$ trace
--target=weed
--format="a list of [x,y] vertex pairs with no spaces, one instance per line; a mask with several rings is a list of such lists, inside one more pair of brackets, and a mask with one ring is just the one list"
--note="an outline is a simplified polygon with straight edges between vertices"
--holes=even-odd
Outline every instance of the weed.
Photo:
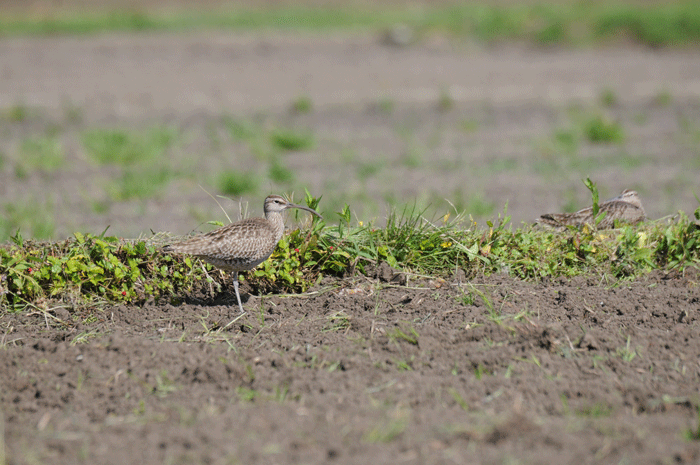
[[401,159],[402,164],[407,168],[413,169],[420,168],[423,164],[424,153],[424,149],[419,147],[414,144],[409,144],[404,150]]
[[402,434],[407,426],[406,418],[401,417],[392,419],[391,419],[371,428],[371,429],[364,434],[362,438],[364,442],[371,443],[387,443],[392,441]]
[[519,166],[519,161],[515,158],[495,158],[488,161],[488,170],[493,173],[512,172],[518,170]]
[[29,170],[39,169],[46,172],[52,172],[62,167],[65,161],[65,157],[63,147],[61,143],[56,137],[47,136],[28,139],[23,140],[19,148],[20,159],[20,163],[24,169]]
[[649,114],[640,111],[633,116],[633,122],[638,125],[640,126],[646,124],[649,118]]
[[270,179],[274,182],[278,184],[286,184],[294,182],[294,175],[292,171],[288,168],[282,165],[277,159],[270,164],[268,171],[268,175]]
[[419,336],[417,331],[412,326],[405,332],[400,328],[396,328],[392,330],[387,331],[387,335],[391,341],[395,341],[402,340],[407,342],[413,345],[418,345],[418,340]]
[[223,194],[233,196],[239,196],[253,192],[258,188],[258,180],[257,175],[249,172],[245,173],[229,170],[221,173],[218,180],[219,189]]
[[253,402],[257,396],[259,398],[259,393],[255,390],[241,386],[240,386],[235,389],[236,393],[241,401],[248,402]]
[[597,185],[590,180],[590,178],[588,178],[584,181],[584,185],[588,188],[591,193],[592,199],[592,215],[595,220],[595,227],[602,221],[604,213],[601,215],[599,215],[600,208],[599,203],[599,193],[597,189]]
[[437,107],[439,111],[445,112],[453,109],[455,105],[455,102],[449,88],[442,87],[440,90]]
[[304,95],[299,97],[291,103],[291,110],[295,113],[301,114],[305,113],[309,113],[312,109],[313,105],[312,101],[310,97]]
[[385,115],[389,115],[392,114],[395,108],[395,101],[388,97],[384,97],[377,102],[376,106],[379,112]]
[[369,178],[374,176],[382,170],[384,163],[381,157],[377,157],[374,161],[366,162],[358,162],[356,169],[357,174],[359,179],[364,182]]
[[477,132],[479,128],[479,121],[475,119],[466,119],[462,121],[461,121],[459,126],[462,131],[469,134]]
[[286,385],[282,385],[284,386],[279,386],[275,388],[274,400],[279,403],[283,403],[287,400],[289,393],[289,387]]
[[158,193],[161,189],[171,181],[173,174],[167,166],[154,166],[138,169],[131,167],[125,169],[115,182],[111,183],[108,187],[108,192],[113,199],[120,201],[134,199],[146,199],[151,197]]
[[546,22],[540,26],[540,29],[533,34],[536,41],[543,45],[549,45],[568,41],[568,26],[565,22],[565,20],[556,15],[547,15]]
[[617,97],[613,90],[609,88],[603,90],[600,94],[599,98],[600,102],[603,106],[610,107],[615,106],[618,101]]
[[410,361],[402,360],[396,360],[394,361],[397,369],[399,372],[404,372],[413,371],[412,363],[415,356],[411,356],[411,360]]
[[480,364],[479,364],[474,367],[474,375],[477,380],[481,380],[485,374],[487,375],[491,374]]
[[556,148],[568,154],[574,154],[578,151],[580,137],[576,130],[570,129],[559,129],[554,132],[553,137],[554,143]]
[[613,408],[606,404],[599,402],[592,405],[581,408],[576,411],[576,414],[579,416],[595,418],[608,417],[612,414]]
[[452,388],[448,388],[449,393],[461,408],[465,411],[469,411],[469,408],[467,403],[462,396],[458,393],[456,389]]
[[678,2],[649,4],[641,8],[634,4],[615,3],[530,4],[496,5],[466,2],[421,8],[417,16],[415,9],[393,6],[380,9],[341,4],[319,8],[313,5],[303,6],[291,4],[273,9],[260,9],[253,6],[240,8],[230,11],[219,9],[199,11],[194,14],[186,9],[163,15],[157,12],[123,10],[100,13],[90,12],[67,15],[56,14],[34,15],[14,16],[0,20],[0,32],[3,36],[36,34],[45,35],[68,34],[90,34],[109,31],[184,31],[218,29],[227,30],[274,30],[285,29],[321,31],[348,30],[386,30],[398,24],[407,24],[416,30],[429,30],[455,35],[471,37],[487,43],[506,40],[525,41],[541,44],[591,43],[622,36],[641,44],[657,47],[674,46],[697,43],[700,39],[700,15],[694,0],[682,0]]
[[270,139],[273,146],[286,151],[293,151],[308,150],[314,147],[315,142],[313,134],[309,131],[302,131],[285,128],[280,128],[271,132]]
[[65,121],[71,124],[77,125],[83,121],[83,113],[82,109],[74,104],[68,100],[64,100],[62,103],[63,112]]
[[16,104],[5,110],[4,115],[8,121],[17,123],[24,122],[30,115],[30,110],[26,105],[22,104]]
[[153,392],[157,397],[164,398],[171,393],[177,391],[178,389],[174,382],[170,379],[166,370],[162,370],[159,374],[156,374],[156,383],[153,388]]
[[480,194],[468,197],[467,203],[454,204],[459,211],[466,212],[475,217],[484,217],[493,214],[495,208],[495,204],[484,199],[484,197]]
[[664,107],[668,107],[672,103],[673,99],[671,92],[667,90],[660,90],[654,97],[654,102],[657,106]]
[[178,136],[177,132],[173,129],[165,127],[156,127],[136,132],[122,130],[92,130],[82,134],[82,143],[87,152],[97,161],[101,164],[114,164],[124,166],[139,164],[155,160],[160,160],[168,149],[174,144]]
[[628,363],[632,361],[638,354],[637,354],[636,350],[630,348],[630,337],[628,336],[626,341],[626,345],[621,348],[617,348],[616,351],[617,355],[624,361]]
[[227,116],[223,118],[222,122],[229,132],[229,133],[234,140],[242,140],[247,141],[253,139],[262,130],[258,125],[251,121],[246,119],[236,119]]
[[[351,210],[347,205],[339,211],[340,223],[331,227],[316,219],[308,226],[284,235],[272,257],[246,276],[254,286],[264,286],[293,291],[307,290],[323,275],[342,275],[351,269],[363,272],[367,263],[387,262],[392,267],[430,276],[450,276],[457,267],[469,274],[477,271],[486,274],[505,271],[514,276],[530,279],[594,273],[628,276],[653,269],[680,269],[700,263],[700,230],[695,222],[700,219],[700,206],[695,212],[693,221],[683,214],[667,221],[628,226],[613,234],[601,234],[591,227],[557,234],[527,227],[512,229],[506,208],[495,223],[488,220],[484,229],[475,228],[472,220],[460,215],[449,221],[444,217],[431,222],[414,206],[391,212],[384,228],[352,223]],[[160,236],[147,241],[125,241],[110,237],[77,233],[70,240],[44,244],[25,241],[17,226],[36,235],[52,232],[52,225],[32,224],[27,218],[35,218],[36,206],[31,206],[6,205],[0,231],[12,236],[12,243],[0,246],[1,305],[15,312],[37,302],[64,297],[78,303],[137,301],[171,295],[196,284],[207,285],[206,267],[190,257],[172,257],[155,252]],[[417,345],[419,339],[416,329],[409,325],[399,327],[388,333],[395,340]],[[493,321],[500,324],[504,317],[484,294],[483,299]],[[468,305],[480,294],[474,288],[460,298]],[[587,179],[595,207],[598,202],[596,186]],[[316,209],[319,201],[307,194],[306,204]],[[620,355],[631,359],[638,354],[630,348],[628,352],[621,351]],[[345,324],[341,314],[330,324]]]
[[475,299],[474,295],[470,292],[466,292],[462,289],[460,288],[461,294],[460,292],[460,296],[456,298],[457,302],[465,306],[470,306],[474,305],[475,301]]
[[693,2],[683,3],[662,9],[637,9],[631,5],[605,9],[595,22],[594,32],[596,36],[601,38],[618,36],[622,33],[636,41],[650,46],[657,47],[668,45],[678,45],[695,42],[700,38],[700,14]]
[[47,239],[53,236],[55,229],[53,219],[51,202],[41,202],[30,198],[23,202],[9,202],[1,206],[0,209],[4,214],[0,217],[0,242],[5,241],[11,234],[16,233],[21,229],[30,233],[32,237],[39,239]]
[[688,428],[683,430],[683,436],[685,440],[690,441],[700,441],[700,406],[695,406],[696,412],[695,426]]
[[620,123],[600,115],[596,115],[588,119],[584,124],[583,130],[586,137],[590,142],[597,143],[621,143],[624,139],[624,133]]
[[337,331],[341,332],[345,331],[350,328],[351,322],[351,318],[348,314],[343,311],[339,311],[332,314],[327,317],[328,323],[323,330],[325,332],[332,332]]
[[74,345],[87,343],[91,339],[96,337],[100,334],[95,330],[90,330],[88,331],[84,331],[78,334],[71,340],[70,345]]

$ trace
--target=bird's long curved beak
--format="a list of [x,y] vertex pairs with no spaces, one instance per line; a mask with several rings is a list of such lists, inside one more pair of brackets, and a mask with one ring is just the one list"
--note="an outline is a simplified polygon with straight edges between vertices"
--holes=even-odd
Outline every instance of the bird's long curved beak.
[[286,207],[287,208],[294,208],[304,210],[309,212],[313,214],[322,219],[322,217],[319,213],[312,209],[308,207],[291,203],[288,203]]

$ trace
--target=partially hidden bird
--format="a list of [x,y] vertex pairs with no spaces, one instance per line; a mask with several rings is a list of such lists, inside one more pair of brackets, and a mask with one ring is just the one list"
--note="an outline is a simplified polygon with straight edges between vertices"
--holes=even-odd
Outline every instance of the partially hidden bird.
[[234,272],[233,281],[236,297],[241,313],[245,313],[240,299],[238,272],[251,270],[269,258],[282,237],[284,230],[284,220],[282,214],[284,210],[295,208],[307,211],[321,218],[321,215],[311,208],[294,204],[283,197],[278,195],[270,195],[264,200],[264,217],[250,218],[235,222],[181,242],[164,246],[161,250],[165,253],[191,254],[225,271]]
[[[646,216],[640,197],[636,191],[626,189],[618,196],[607,200],[599,204],[599,214],[604,213],[606,214],[597,226],[598,229],[610,229],[615,227],[615,222],[624,223],[635,224],[645,220]],[[594,226],[595,220],[593,216],[593,209],[592,206],[580,210],[574,213],[551,213],[540,216],[535,222],[545,226],[562,229],[568,226],[579,227],[585,224]]]

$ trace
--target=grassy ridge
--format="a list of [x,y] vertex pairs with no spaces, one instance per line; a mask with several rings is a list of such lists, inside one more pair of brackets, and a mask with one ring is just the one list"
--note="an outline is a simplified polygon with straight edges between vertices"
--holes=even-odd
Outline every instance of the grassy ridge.
[[[363,271],[366,264],[384,261],[396,268],[423,275],[448,276],[461,268],[468,274],[504,272],[526,279],[576,275],[590,272],[625,277],[660,268],[670,269],[700,264],[700,223],[682,214],[667,222],[649,222],[636,227],[626,226],[616,230],[600,231],[586,227],[561,233],[530,228],[511,229],[508,216],[481,230],[470,220],[444,218],[437,224],[427,221],[415,210],[391,216],[386,227],[379,229],[362,225],[350,225],[350,209],[346,207],[339,215],[341,224],[332,227],[316,220],[308,229],[294,231],[284,237],[272,257],[246,276],[256,288],[280,291],[298,291],[307,289],[325,275],[342,275],[351,270]],[[122,301],[139,303],[151,298],[182,295],[196,286],[222,286],[222,277],[210,268],[189,257],[173,257],[161,254],[157,249],[164,239],[158,235],[148,240],[126,241],[111,237],[77,234],[70,240],[53,243],[37,243],[23,240],[19,233],[13,237],[13,244],[0,248],[0,305],[10,311],[18,311],[28,307],[46,309],[49,302],[65,302],[73,306]],[[316,208],[318,201],[307,196],[307,204]],[[700,206],[695,212],[696,220],[700,220]]]
[[274,9],[248,7],[216,11],[189,11],[163,12],[143,10],[118,10],[105,12],[59,11],[42,15],[22,14],[0,18],[0,36],[71,34],[90,34],[113,31],[134,32],[140,31],[251,30],[331,31],[344,30],[381,30],[400,23],[410,26],[418,35],[435,32],[447,33],[451,35],[472,37],[485,42],[516,40],[545,44],[584,44],[602,41],[624,39],[655,47],[694,44],[700,43],[700,4],[697,0],[648,5],[602,2],[580,2],[572,4],[550,3],[500,6],[472,3],[448,5],[416,5],[409,7],[385,6],[381,8],[370,4],[360,7],[285,6]]

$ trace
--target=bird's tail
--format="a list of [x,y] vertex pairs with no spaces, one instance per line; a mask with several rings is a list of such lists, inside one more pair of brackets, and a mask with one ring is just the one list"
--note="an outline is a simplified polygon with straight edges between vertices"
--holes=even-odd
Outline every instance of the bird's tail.
[[570,224],[573,216],[572,214],[562,213],[548,213],[550,214],[545,214],[539,217],[535,222],[543,225],[558,228],[563,227]]

